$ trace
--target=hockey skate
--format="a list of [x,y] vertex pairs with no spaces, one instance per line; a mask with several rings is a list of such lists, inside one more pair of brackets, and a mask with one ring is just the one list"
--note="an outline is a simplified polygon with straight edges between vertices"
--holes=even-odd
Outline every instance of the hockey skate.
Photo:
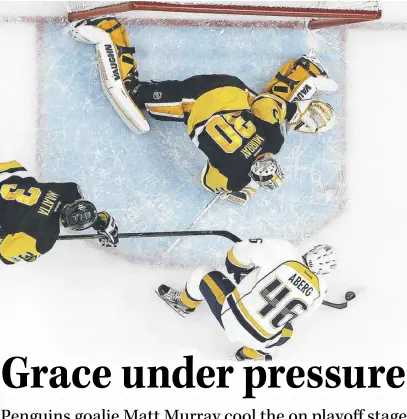
[[[309,69],[309,64],[306,62],[312,63],[319,71],[321,77],[318,78],[318,82],[316,86],[318,90],[328,94],[336,91],[339,87],[335,80],[334,81],[321,59],[313,49],[310,49],[308,53],[297,60],[303,67]],[[314,74],[314,78],[318,76]]]
[[260,358],[255,359],[247,356],[244,352],[242,347],[237,351],[232,359],[232,360],[239,361],[272,361],[272,356],[267,354],[262,355]]
[[94,44],[98,42],[98,39],[94,39],[93,31],[90,29],[88,33],[84,32],[84,27],[92,27],[100,29],[109,33],[114,32],[112,31],[120,28],[120,24],[114,16],[103,16],[98,18],[83,19],[72,22],[69,26],[71,34],[74,39],[79,42],[90,44]]
[[[71,23],[71,31],[72,35],[77,41],[94,43],[95,41],[84,38],[78,29],[82,26],[91,26],[105,31],[110,34],[116,31],[120,31],[120,37],[114,36],[112,40],[118,39],[125,42],[120,42],[115,44],[120,58],[124,53],[131,54],[135,54],[135,49],[131,47],[128,38],[127,32],[118,20],[113,16],[106,15],[98,18],[84,19]],[[129,93],[137,90],[139,86],[137,66],[136,60],[134,61],[134,65],[128,72],[123,81],[123,83]]]
[[190,308],[185,305],[181,300],[181,292],[174,289],[164,284],[159,286],[159,287],[156,291],[157,295],[167,303],[173,310],[177,312],[180,316],[185,317],[189,314],[191,314],[195,309]]

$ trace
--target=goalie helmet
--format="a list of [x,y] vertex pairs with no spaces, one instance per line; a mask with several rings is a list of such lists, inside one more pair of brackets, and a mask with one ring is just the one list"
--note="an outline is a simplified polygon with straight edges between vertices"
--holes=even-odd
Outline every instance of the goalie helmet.
[[97,219],[97,212],[96,208],[94,204],[88,201],[84,200],[78,200],[70,204],[64,206],[61,212],[61,221],[63,226],[72,230],[77,231],[85,230],[93,225]]
[[333,271],[337,266],[335,253],[331,246],[327,245],[318,245],[304,255],[304,259],[308,267],[311,271],[317,275],[324,275],[329,273]]
[[254,163],[252,164],[249,176],[262,187],[264,187],[272,190],[280,186],[284,177],[281,169],[277,162],[272,153],[266,153],[257,157]]

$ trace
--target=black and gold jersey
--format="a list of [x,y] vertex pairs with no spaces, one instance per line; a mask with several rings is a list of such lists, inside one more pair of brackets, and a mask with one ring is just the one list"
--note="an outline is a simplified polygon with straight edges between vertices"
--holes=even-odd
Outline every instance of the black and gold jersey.
[[254,161],[259,154],[268,153],[277,154],[285,141],[279,124],[287,118],[290,105],[284,100],[272,94],[266,93],[254,97],[246,90],[228,86],[209,91],[197,99],[194,104],[187,122],[189,135],[197,147],[203,151],[210,161],[207,167],[208,173],[202,177],[204,185],[215,192],[226,191],[239,191],[250,182],[249,172]]
[[21,260],[34,261],[41,255],[49,251],[54,245],[59,236],[60,228],[60,212],[64,204],[71,203],[82,197],[79,187],[76,183],[45,183],[37,182],[17,160],[5,163],[0,163],[0,223],[2,234],[0,245],[0,260],[7,264],[13,264]]
[[251,166],[257,155],[264,153],[278,153],[284,141],[280,126],[283,121],[292,117],[296,110],[296,105],[288,102],[275,94],[267,92],[258,95],[244,84],[239,78],[229,75],[216,74],[212,75],[197,75],[182,81],[172,80],[157,82],[142,82],[136,92],[131,93],[138,106],[147,110],[153,118],[161,120],[180,121],[187,124],[188,134],[196,146],[208,156],[207,175],[202,178],[205,186],[214,192],[240,190],[250,182],[249,173]]

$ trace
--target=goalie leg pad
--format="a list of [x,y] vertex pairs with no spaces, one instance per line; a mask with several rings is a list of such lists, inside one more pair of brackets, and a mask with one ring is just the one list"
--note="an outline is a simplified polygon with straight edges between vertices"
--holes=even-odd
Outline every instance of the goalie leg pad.
[[263,91],[272,93],[290,102],[296,102],[311,99],[317,92],[330,93],[338,90],[338,84],[331,78],[322,62],[312,49],[308,54],[303,56],[296,60],[291,60],[287,62],[281,67],[276,75],[265,87]]
[[133,77],[136,81],[137,73],[137,68],[132,55],[134,51],[130,46],[126,29],[116,19],[108,18],[103,19],[83,20],[71,24],[71,33],[74,39],[80,42],[96,45],[97,58],[103,90],[114,108],[125,123],[135,134],[147,133],[150,129],[148,122],[141,111],[131,98],[124,84],[126,78]]

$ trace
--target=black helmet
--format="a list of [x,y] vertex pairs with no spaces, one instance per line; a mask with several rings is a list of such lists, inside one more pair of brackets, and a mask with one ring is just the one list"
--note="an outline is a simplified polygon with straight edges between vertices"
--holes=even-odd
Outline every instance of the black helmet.
[[85,200],[78,200],[70,204],[64,206],[61,212],[61,221],[63,226],[72,230],[79,231],[84,230],[92,226],[95,222],[97,218],[97,212],[96,208],[93,203]]

